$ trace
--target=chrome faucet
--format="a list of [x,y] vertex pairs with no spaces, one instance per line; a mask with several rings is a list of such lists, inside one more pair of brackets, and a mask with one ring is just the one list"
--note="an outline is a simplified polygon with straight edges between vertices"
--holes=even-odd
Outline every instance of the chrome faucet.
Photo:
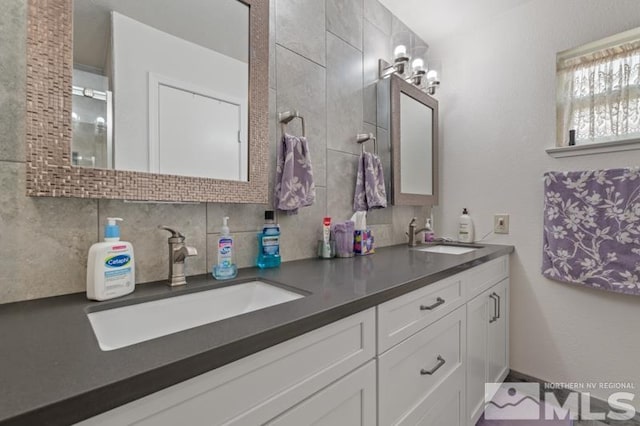
[[169,231],[172,235],[168,238],[169,250],[169,269],[168,282],[170,286],[178,286],[186,284],[186,280],[184,266],[185,259],[188,257],[197,255],[197,250],[193,247],[189,247],[184,244],[185,236],[182,234],[166,226],[160,226],[157,228]]
[[419,233],[427,230],[428,229],[424,227],[416,230],[416,217],[413,217],[409,224],[409,229],[407,233],[406,233],[409,239],[408,244],[411,248],[416,246],[416,238],[415,238]]

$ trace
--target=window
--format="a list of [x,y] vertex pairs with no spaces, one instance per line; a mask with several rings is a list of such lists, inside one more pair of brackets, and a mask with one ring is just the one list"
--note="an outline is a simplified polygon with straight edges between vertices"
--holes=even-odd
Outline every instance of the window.
[[575,131],[575,145],[603,142],[640,140],[640,27],[575,49],[559,53],[557,59],[557,147],[570,146],[570,131]]

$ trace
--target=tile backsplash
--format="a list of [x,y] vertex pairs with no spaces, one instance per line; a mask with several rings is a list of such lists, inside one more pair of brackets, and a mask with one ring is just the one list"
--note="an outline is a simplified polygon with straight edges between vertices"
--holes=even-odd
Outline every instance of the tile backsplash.
[[[214,246],[222,216],[230,216],[230,227],[236,239],[236,261],[241,268],[253,265],[257,250],[255,233],[261,225],[266,205],[226,204],[143,204],[112,200],[30,198],[25,196],[24,129],[26,56],[25,52],[27,0],[5,0],[0,11],[0,192],[0,234],[4,243],[0,247],[1,303],[85,291],[86,258],[90,245],[101,239],[104,220],[107,216],[123,216],[122,238],[133,243],[137,262],[136,279],[138,283],[166,279],[168,271],[167,232],[156,229],[158,225],[174,226],[186,235],[188,244],[197,248],[199,255],[187,261],[189,275],[208,273],[215,258]],[[354,139],[356,133],[373,132],[379,139],[381,152],[388,152],[388,125],[377,120],[375,83],[379,58],[391,59],[393,31],[406,31],[406,27],[376,0],[272,0],[270,19],[270,83],[269,100],[271,165],[274,161],[276,140],[280,135],[276,117],[278,111],[297,109],[305,116],[317,188],[316,203],[295,216],[279,215],[278,220],[282,229],[282,253],[284,261],[314,257],[323,216],[341,220],[350,218],[358,149]],[[398,206],[370,213],[370,222],[378,246],[404,243],[407,224],[412,216],[426,217],[428,208]]]

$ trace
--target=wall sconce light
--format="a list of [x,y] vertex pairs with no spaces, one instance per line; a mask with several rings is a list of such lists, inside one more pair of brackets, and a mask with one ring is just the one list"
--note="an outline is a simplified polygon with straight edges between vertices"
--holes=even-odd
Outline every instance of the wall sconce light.
[[408,63],[409,65],[410,58],[407,53],[406,46],[402,45],[398,45],[394,50],[394,61],[392,65],[383,60],[380,60],[379,65],[379,73],[380,79],[387,78],[393,74],[397,74],[404,77]]
[[426,86],[426,90],[428,94],[433,95],[435,94],[437,88],[439,87],[440,83],[438,72],[435,70],[429,70],[426,74],[426,79],[427,83]]
[[[439,76],[437,70],[425,68],[425,63],[423,58],[419,56],[412,58],[407,54],[407,48],[403,45],[398,45],[394,51],[394,63],[390,64],[381,58],[379,61],[379,78],[384,79],[396,74],[407,81],[430,95],[434,95],[440,84]],[[408,64],[411,63],[410,70]]]

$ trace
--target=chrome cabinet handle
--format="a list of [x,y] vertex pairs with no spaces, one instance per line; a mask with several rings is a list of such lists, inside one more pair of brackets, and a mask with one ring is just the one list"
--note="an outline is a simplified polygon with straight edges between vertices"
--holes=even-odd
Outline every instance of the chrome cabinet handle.
[[501,306],[500,308],[501,302],[501,296],[494,292],[493,294],[497,300],[497,310],[496,319],[499,319],[501,316]]
[[421,375],[432,375],[446,363],[445,359],[440,355],[438,355],[437,358],[438,363],[431,370],[421,369],[420,372]]
[[493,293],[488,296],[493,300],[494,304],[494,313],[489,321],[489,323],[493,323],[494,322],[499,318],[498,315],[498,300],[495,296],[495,293]]
[[445,300],[439,297],[437,297],[435,303],[431,305],[420,305],[420,310],[432,310],[441,305],[445,303]]

